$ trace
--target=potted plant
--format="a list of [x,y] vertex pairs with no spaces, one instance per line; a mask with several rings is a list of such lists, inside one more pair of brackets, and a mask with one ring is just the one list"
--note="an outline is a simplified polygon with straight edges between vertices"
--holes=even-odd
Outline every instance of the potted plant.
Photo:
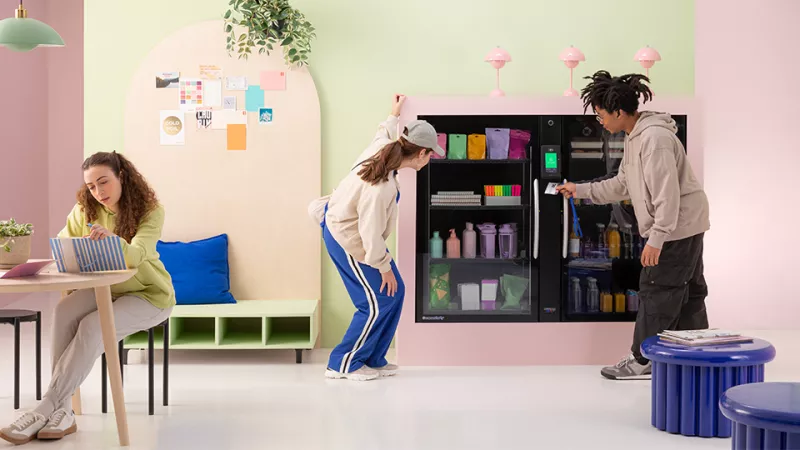
[[301,12],[291,7],[288,0],[230,0],[228,9],[224,15],[228,55],[235,53],[241,58],[247,59],[252,53],[253,49],[257,49],[259,54],[268,53],[277,45],[283,48],[284,60],[288,66],[296,65],[301,66],[308,64],[308,58],[311,48],[311,41],[316,37],[314,28]]
[[0,268],[5,269],[13,268],[15,266],[27,262],[30,256],[31,246],[30,240],[33,232],[33,225],[17,223],[13,218],[7,221],[0,221]]

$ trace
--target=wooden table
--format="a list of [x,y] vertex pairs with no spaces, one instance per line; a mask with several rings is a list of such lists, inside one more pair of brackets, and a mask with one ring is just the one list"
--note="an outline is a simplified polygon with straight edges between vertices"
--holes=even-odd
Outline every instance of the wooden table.
[[0,279],[0,294],[9,293],[26,293],[56,291],[65,291],[81,289],[94,289],[95,293],[108,369],[120,443],[121,446],[130,446],[129,437],[117,342],[110,286],[128,280],[136,273],[136,269],[117,271],[78,274],[68,273],[59,273],[53,264],[38,275],[29,277],[6,279]]

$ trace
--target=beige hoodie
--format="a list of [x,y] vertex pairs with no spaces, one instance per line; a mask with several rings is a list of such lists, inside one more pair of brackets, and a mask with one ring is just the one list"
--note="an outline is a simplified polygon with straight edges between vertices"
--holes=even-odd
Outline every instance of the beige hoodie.
[[625,138],[623,158],[616,177],[596,183],[577,184],[576,198],[589,198],[596,203],[605,204],[630,199],[633,205],[641,236],[648,237],[647,245],[660,249],[664,242],[680,240],[705,232],[710,228],[708,201],[702,187],[694,175],[682,144],[675,134],[677,127],[674,120],[667,114],[651,112],[642,112],[631,133]]
[[[389,116],[386,121],[380,124],[378,131],[369,146],[354,162],[349,173],[339,184],[332,194],[313,201],[308,208],[309,214],[317,223],[321,223],[324,215],[327,228],[333,237],[343,248],[345,252],[359,261],[377,269],[383,274],[391,269],[392,256],[387,251],[386,241],[396,226],[398,209],[396,200],[399,190],[399,185],[395,176],[390,176],[388,181],[372,185],[363,181],[358,175],[359,169],[357,165],[379,152],[384,146],[393,142],[397,136],[398,116]],[[328,207],[327,215],[324,211],[326,203]]]

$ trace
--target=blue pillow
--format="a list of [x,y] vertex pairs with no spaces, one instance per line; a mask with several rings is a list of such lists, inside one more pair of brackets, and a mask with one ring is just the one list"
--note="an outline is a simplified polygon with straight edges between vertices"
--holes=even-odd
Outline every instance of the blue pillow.
[[157,250],[161,259],[171,277],[175,291],[177,304],[186,305],[237,303],[230,291],[230,285],[228,255],[228,238],[226,234],[221,235],[187,243],[181,242],[157,242]]

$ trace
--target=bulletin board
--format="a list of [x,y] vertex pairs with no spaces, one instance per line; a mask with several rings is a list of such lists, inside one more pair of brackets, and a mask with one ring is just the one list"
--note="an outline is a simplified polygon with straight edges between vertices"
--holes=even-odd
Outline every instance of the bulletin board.
[[[308,217],[307,206],[321,192],[321,136],[319,100],[314,82],[307,69],[285,67],[280,49],[268,55],[252,55],[248,61],[227,55],[223,21],[208,21],[186,27],[164,39],[143,59],[130,84],[125,107],[124,151],[151,184],[165,208],[166,217],[162,239],[166,241],[191,241],[226,233],[229,238],[229,259],[232,293],[237,300],[319,299],[321,295],[321,242],[319,226]],[[199,119],[192,103],[218,96],[219,84],[207,83],[203,92],[198,92],[196,80],[204,81],[221,75],[221,97],[235,97],[235,109],[222,113],[228,104],[211,107],[211,127],[207,122],[208,113],[202,113]],[[264,110],[243,113],[247,100],[257,103],[261,95]],[[226,88],[241,88],[241,79],[225,80],[229,77],[246,77],[251,92]],[[214,127],[215,119],[224,117],[225,127]],[[170,72],[179,72],[180,81],[168,80]],[[263,82],[274,90],[253,90]],[[164,137],[162,126],[166,121],[169,133]],[[184,92],[184,105],[180,104],[180,92]],[[179,84],[187,81],[186,90]]]

